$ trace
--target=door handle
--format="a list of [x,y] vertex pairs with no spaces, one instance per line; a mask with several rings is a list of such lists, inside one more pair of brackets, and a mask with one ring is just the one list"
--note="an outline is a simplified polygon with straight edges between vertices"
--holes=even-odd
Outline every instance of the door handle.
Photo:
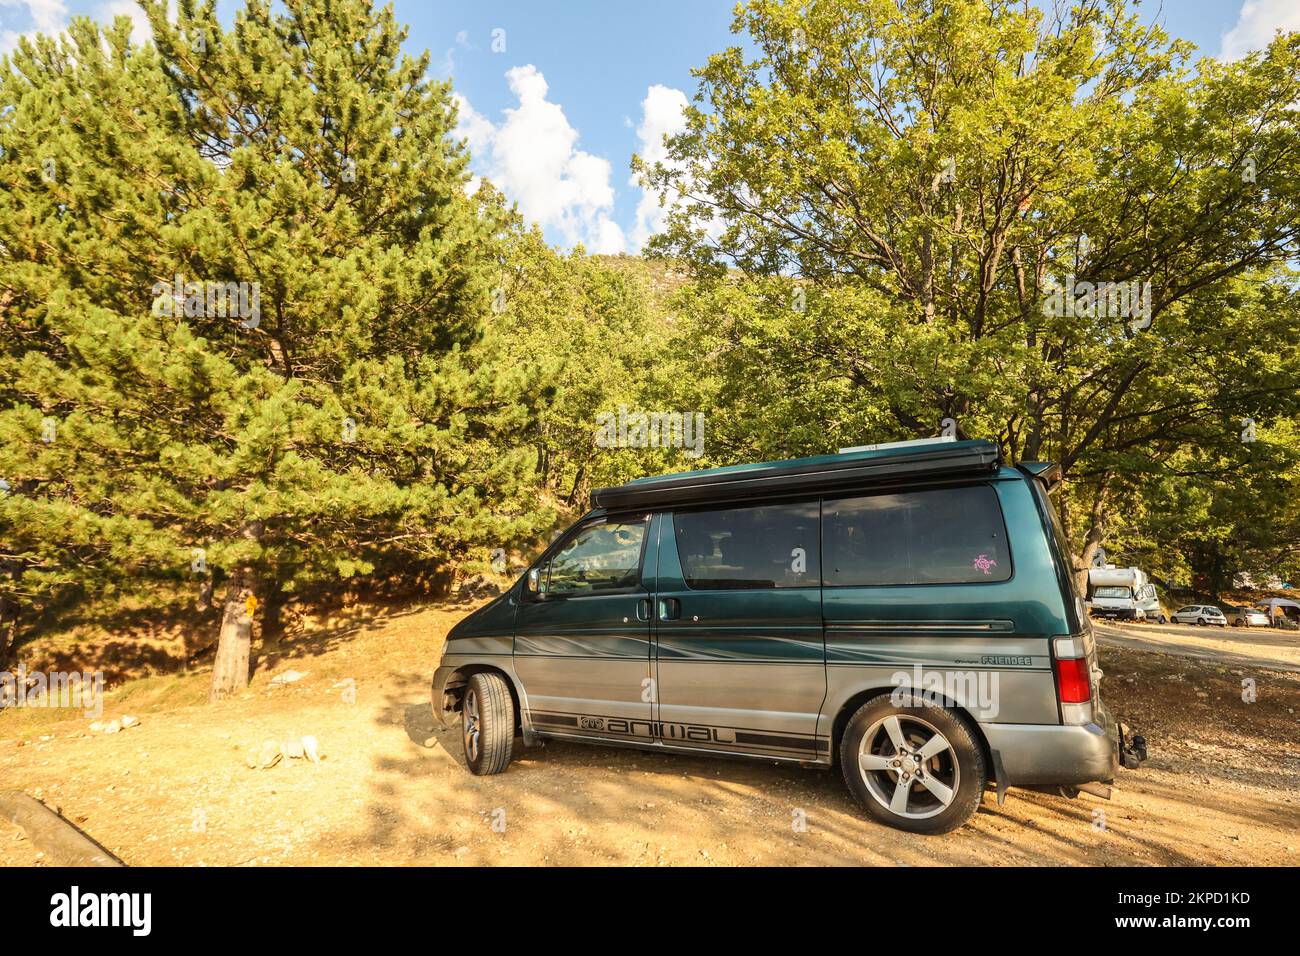
[[638,621],[646,622],[649,620],[651,604],[651,598],[646,597],[638,600],[636,610],[636,617]]
[[675,620],[681,617],[681,603],[679,599],[673,598],[661,598],[659,601],[659,619],[662,621]]

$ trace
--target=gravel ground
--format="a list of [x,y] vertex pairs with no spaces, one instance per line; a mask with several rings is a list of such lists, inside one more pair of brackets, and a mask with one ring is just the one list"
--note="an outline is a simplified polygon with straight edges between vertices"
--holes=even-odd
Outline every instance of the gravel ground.
[[[1147,736],[1152,756],[1140,770],[1123,772],[1112,801],[1013,790],[999,809],[991,793],[970,825],[943,837],[915,837],[875,824],[857,812],[837,772],[563,744],[518,750],[506,774],[476,779],[465,770],[458,734],[433,727],[427,685],[446,630],[469,606],[442,605],[406,612],[354,611],[322,622],[264,656],[246,697],[213,705],[201,703],[208,675],[201,671],[129,682],[110,693],[102,720],[136,715],[140,724],[112,735],[89,731],[90,718],[69,711],[11,710],[0,716],[0,786],[23,788],[54,806],[129,864],[182,865],[442,864],[572,865],[998,865],[1297,865],[1300,751],[1295,731],[1300,675],[1268,666],[1284,658],[1275,646],[1254,647],[1244,635],[1209,635],[1235,644],[1224,658],[1182,656],[1178,642],[1163,635],[1153,648],[1150,629],[1106,627],[1102,634],[1103,693],[1111,707]],[[286,757],[270,768],[249,769],[247,756],[268,741],[298,740],[305,734],[319,739],[321,762]],[[0,865],[46,863],[19,830],[0,822]],[[284,687],[269,682],[290,669],[307,676]],[[1242,680],[1255,681],[1256,702],[1242,701]]]

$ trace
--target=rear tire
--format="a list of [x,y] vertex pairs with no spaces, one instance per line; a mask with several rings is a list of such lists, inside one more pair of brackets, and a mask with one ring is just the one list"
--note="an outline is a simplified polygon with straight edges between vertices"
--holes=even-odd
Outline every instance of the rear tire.
[[488,775],[504,772],[511,758],[515,733],[515,721],[513,701],[508,685],[498,673],[484,672],[474,674],[469,678],[461,704],[462,724],[462,739],[468,768],[474,775]]
[[987,783],[987,771],[982,749],[972,727],[952,710],[933,704],[910,692],[903,692],[897,705],[894,694],[879,696],[863,704],[848,722],[841,740],[839,756],[845,783],[857,802],[875,819],[890,826],[912,833],[940,834],[964,825],[978,809]]

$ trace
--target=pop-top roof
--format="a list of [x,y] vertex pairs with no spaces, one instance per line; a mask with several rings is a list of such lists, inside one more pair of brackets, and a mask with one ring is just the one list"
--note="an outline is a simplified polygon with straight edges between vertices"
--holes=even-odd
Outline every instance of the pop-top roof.
[[986,439],[895,446],[790,460],[730,466],[638,479],[618,487],[596,489],[592,494],[592,508],[614,509],[696,504],[747,499],[772,494],[818,493],[843,490],[903,479],[993,475],[1002,464],[997,444]]

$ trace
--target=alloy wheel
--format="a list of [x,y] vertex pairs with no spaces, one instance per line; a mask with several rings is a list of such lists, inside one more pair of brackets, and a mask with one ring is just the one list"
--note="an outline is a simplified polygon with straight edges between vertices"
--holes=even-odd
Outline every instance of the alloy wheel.
[[921,718],[908,715],[891,714],[875,722],[863,736],[858,755],[859,770],[871,796],[892,813],[911,819],[924,819],[941,813],[952,803],[960,783],[960,772],[951,743],[934,725]]

